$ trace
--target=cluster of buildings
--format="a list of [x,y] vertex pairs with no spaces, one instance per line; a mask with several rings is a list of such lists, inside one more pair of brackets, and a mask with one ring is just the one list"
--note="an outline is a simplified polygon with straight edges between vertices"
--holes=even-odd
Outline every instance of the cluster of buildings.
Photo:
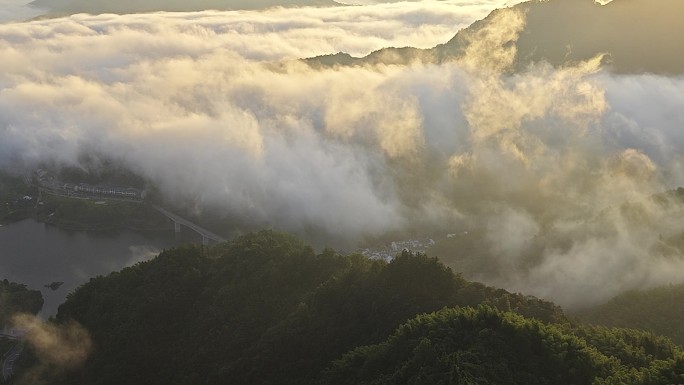
[[41,188],[50,193],[70,197],[87,198],[91,197],[104,198],[108,198],[132,200],[144,200],[146,191],[130,187],[116,187],[93,185],[82,183],[64,183],[56,179],[53,175],[42,169],[38,169],[34,174]]
[[371,259],[381,259],[390,262],[398,254],[405,250],[408,251],[422,253],[426,253],[429,247],[435,244],[434,239],[424,238],[422,239],[395,241],[384,246],[373,248],[367,248],[360,251],[361,254]]
[[68,195],[99,196],[104,197],[123,198],[140,200],[144,199],[145,191],[133,188],[94,186],[83,183],[76,184],[68,183],[62,184],[62,190],[68,193]]

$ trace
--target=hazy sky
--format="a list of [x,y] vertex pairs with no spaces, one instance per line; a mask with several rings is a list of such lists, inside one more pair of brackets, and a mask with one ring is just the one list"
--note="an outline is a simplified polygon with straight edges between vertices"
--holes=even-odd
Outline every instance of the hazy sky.
[[39,9],[28,6],[31,0],[0,0],[0,23],[20,21],[26,20],[44,13],[44,11]]
[[[46,11],[28,5],[32,0],[0,0],[0,23],[11,22],[24,21],[44,13]],[[466,0],[446,0],[445,2],[457,7],[462,7],[464,11],[470,13],[471,18],[471,22],[483,17],[492,10],[503,6],[515,4],[523,1],[520,0],[480,0],[476,1]],[[386,3],[391,3],[391,1],[373,0],[352,0],[350,1],[342,1],[340,3],[358,5],[368,5]]]
[[649,75],[618,76],[597,67],[595,61],[557,69],[541,63],[515,75],[506,72],[516,53],[509,43],[524,28],[524,16],[507,11],[473,40],[461,61],[442,65],[382,66],[313,70],[291,59],[341,51],[361,55],[384,46],[429,46],[448,40],[459,29],[488,12],[488,1],[462,8],[440,1],[322,9],[84,16],[0,26],[0,167],[10,170],[50,161],[77,166],[80,153],[97,154],[118,160],[160,187],[165,196],[196,211],[216,213],[256,226],[272,227],[350,248],[363,238],[400,230],[429,229],[439,236],[462,228],[482,231],[485,249],[507,274],[483,277],[486,282],[555,300],[569,307],[589,298],[599,301],[627,289],[681,281],[684,256],[660,241],[679,236],[684,225],[684,210],[679,202],[663,207],[649,197],[684,183],[684,136],[684,79]]

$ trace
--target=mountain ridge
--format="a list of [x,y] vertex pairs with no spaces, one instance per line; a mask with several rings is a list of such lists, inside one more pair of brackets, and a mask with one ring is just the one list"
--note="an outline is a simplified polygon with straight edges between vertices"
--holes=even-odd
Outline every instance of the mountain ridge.
[[[574,315],[583,322],[610,327],[626,327],[647,330],[671,338],[674,342],[684,346],[684,325],[676,320],[681,320],[684,315],[684,284],[678,284],[659,287],[646,290],[637,290],[625,292],[602,304],[577,311]],[[648,317],[644,317],[647,313]]]
[[512,71],[521,71],[536,63],[545,62],[557,67],[588,60],[601,55],[605,55],[603,63],[616,73],[650,73],[668,75],[684,74],[684,41],[673,37],[684,35],[684,2],[673,0],[648,1],[640,0],[615,0],[603,6],[591,0],[533,0],[509,7],[494,10],[486,17],[461,30],[447,42],[428,49],[390,47],[375,51],[364,57],[355,57],[342,53],[304,59],[312,67],[375,65],[404,65],[416,62],[439,64],[461,59],[468,44],[480,30],[491,25],[497,14],[509,10],[523,12],[526,22],[515,44],[517,52]]
[[158,257],[104,277],[97,277],[70,294],[66,303],[61,306],[55,320],[57,326],[77,322],[91,334],[94,350],[82,369],[56,375],[45,381],[51,384],[226,384],[398,384],[471,383],[522,384],[668,384],[684,377],[684,355],[669,339],[637,330],[603,328],[572,324],[557,306],[545,301],[466,281],[434,258],[403,252],[389,263],[355,254],[345,256],[328,249],[317,255],[310,246],[293,237],[263,230],[207,249],[195,245],[163,251]]

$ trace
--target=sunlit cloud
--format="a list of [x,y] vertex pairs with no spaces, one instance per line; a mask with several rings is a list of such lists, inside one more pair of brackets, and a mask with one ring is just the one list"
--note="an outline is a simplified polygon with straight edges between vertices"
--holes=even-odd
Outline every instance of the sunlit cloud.
[[60,324],[48,323],[37,317],[27,314],[18,314],[13,317],[13,327],[25,333],[23,340],[31,349],[37,362],[31,369],[24,372],[15,380],[17,384],[46,384],[58,374],[80,367],[88,357],[92,349],[92,343],[89,333],[80,325],[74,321],[66,322]]
[[78,15],[63,19],[0,26],[0,167],[10,170],[50,161],[77,166],[82,153],[118,160],[159,187],[165,198],[193,210],[231,217],[249,227],[271,227],[304,235],[320,243],[353,247],[366,237],[392,232],[445,234],[453,229],[474,229],[484,234],[482,248],[492,261],[491,270],[473,278],[573,305],[590,296],[597,301],[626,289],[682,281],[675,273],[684,267],[681,251],[664,248],[662,240],[676,236],[682,229],[682,205],[673,201],[666,207],[650,197],[684,183],[681,128],[684,121],[684,79],[647,75],[617,76],[600,68],[598,59],[559,69],[542,63],[514,75],[506,71],[516,54],[510,43],[524,26],[524,15],[506,11],[467,49],[465,58],[444,65],[376,66],[315,70],[294,59],[340,51],[361,55],[384,46],[431,46],[445,41],[487,7],[487,1],[466,10],[441,1],[354,7],[254,12],[165,13],[142,15]]
[[30,6],[30,0],[0,0],[0,23],[9,22],[17,22],[27,20],[41,14],[45,13],[45,10]]

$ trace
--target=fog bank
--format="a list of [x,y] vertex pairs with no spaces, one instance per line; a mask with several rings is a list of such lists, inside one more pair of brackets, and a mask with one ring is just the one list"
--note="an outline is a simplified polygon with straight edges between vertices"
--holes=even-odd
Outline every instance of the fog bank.
[[[250,226],[268,226],[352,248],[365,238],[393,232],[442,234],[466,231],[479,236],[474,265],[470,277],[574,306],[589,298],[599,301],[626,289],[679,281],[684,261],[678,240],[684,227],[681,201],[671,196],[654,201],[653,196],[684,183],[681,127],[684,121],[684,79],[645,75],[617,76],[598,67],[600,58],[561,69],[542,64],[512,75],[506,71],[516,55],[512,44],[525,22],[524,15],[505,11],[473,40],[463,60],[443,65],[383,66],[314,70],[293,59],[340,51],[361,55],[384,45],[411,45],[428,47],[447,40],[476,13],[441,2],[422,2],[413,4],[254,12],[212,12],[115,16],[85,16],[0,26],[0,168],[30,168],[46,160],[76,166],[85,152],[119,161],[158,186],[167,199],[201,211],[237,219]],[[455,269],[464,270],[465,255],[450,260]]]

